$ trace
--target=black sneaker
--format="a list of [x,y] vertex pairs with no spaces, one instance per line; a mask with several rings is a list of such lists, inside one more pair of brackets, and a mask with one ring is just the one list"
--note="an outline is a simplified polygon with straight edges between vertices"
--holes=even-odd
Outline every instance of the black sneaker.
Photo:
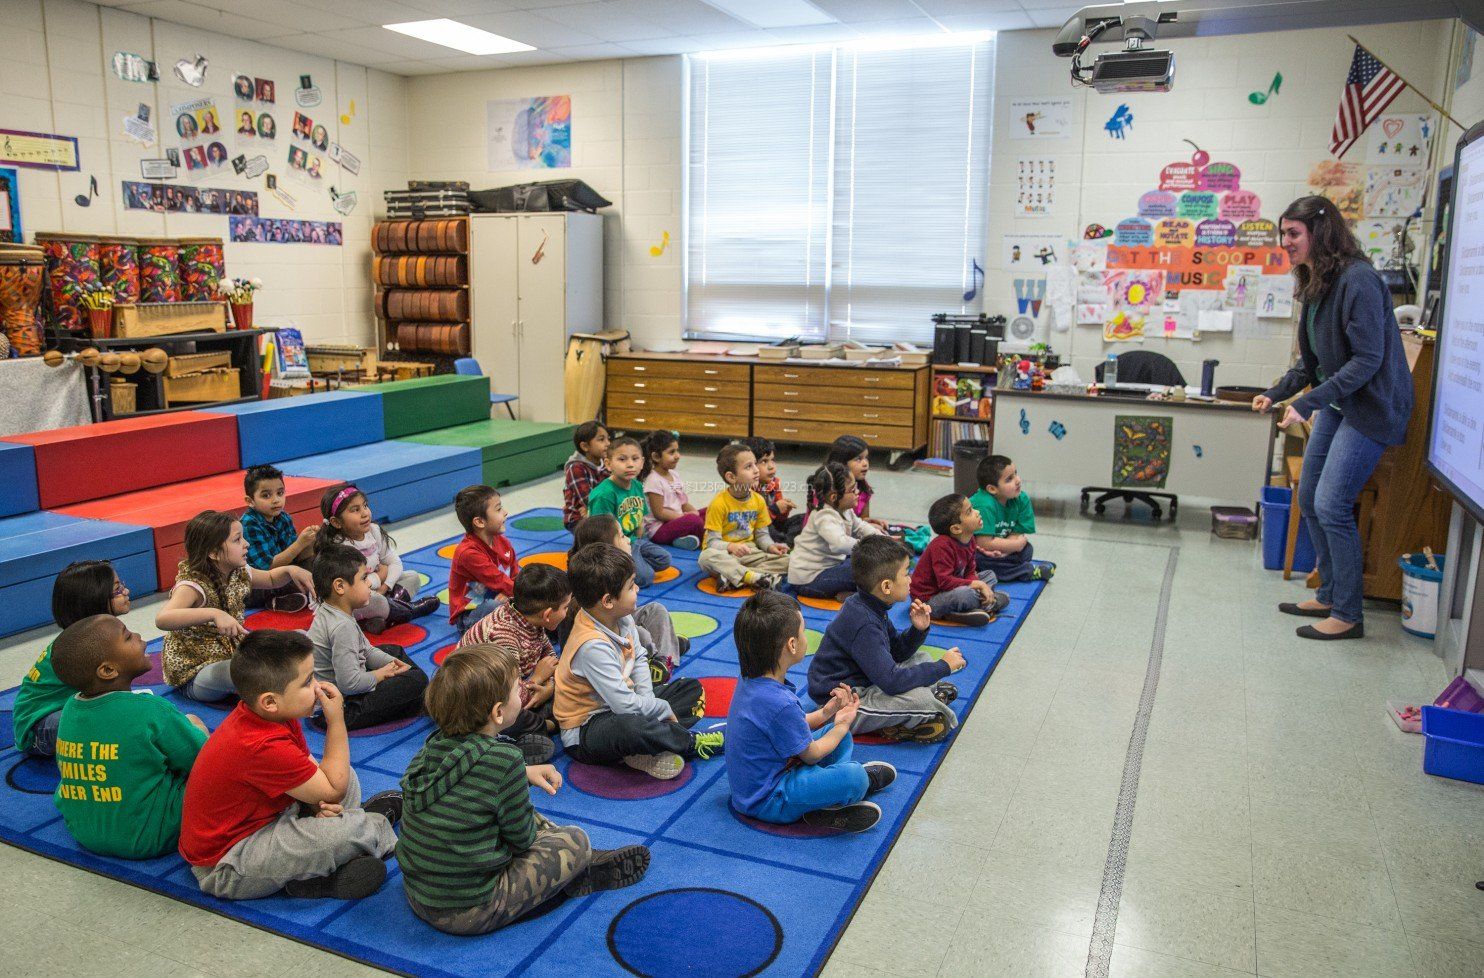
[[290,881],[285,887],[285,892],[288,896],[298,898],[355,900],[370,896],[376,892],[385,880],[387,872],[384,862],[379,858],[369,855],[361,855],[350,860],[328,875],[311,879]]
[[394,827],[400,820],[403,809],[403,797],[401,792],[397,790],[389,790],[375,794],[363,804],[362,808],[365,812],[383,815]]
[[269,606],[272,611],[287,614],[293,614],[304,611],[308,606],[308,597],[298,591],[290,594],[282,595],[271,599]]
[[897,772],[894,766],[884,761],[870,761],[863,765],[868,775],[869,786],[867,792],[868,796],[876,793],[893,783],[897,776]]
[[801,821],[811,827],[832,829],[838,831],[855,833],[867,831],[878,823],[882,814],[880,808],[872,802],[863,801],[854,804],[816,810],[804,814]]
[[409,604],[413,602],[413,596],[403,587],[399,585],[395,585],[388,591],[387,596],[390,600],[394,600]]
[[931,687],[931,691],[933,695],[937,700],[945,705],[951,704],[958,698],[959,692],[955,685],[946,681],[940,681]]
[[630,886],[642,880],[647,872],[651,857],[649,847],[642,845],[633,845],[611,850],[593,850],[591,861],[585,871],[577,876],[563,891],[569,897],[581,897],[597,891],[617,889]]
[[943,621],[966,626],[983,626],[989,624],[992,616],[986,611],[980,610],[962,612],[950,612],[941,616]]
[[678,656],[682,657],[687,654],[691,646],[689,638],[682,636],[677,636],[678,650]]
[[654,687],[670,682],[672,671],[668,663],[661,659],[651,656],[648,661],[651,682]]
[[1010,599],[1008,593],[1000,591],[993,591],[993,601],[991,606],[986,610],[993,615],[997,615],[1001,611],[1008,606]]
[[544,764],[548,762],[555,753],[555,747],[552,739],[541,734],[531,733],[520,736],[516,742],[523,755],[524,763],[528,766]]
[[411,618],[419,618],[436,612],[441,605],[441,600],[434,594],[433,596],[410,602]]

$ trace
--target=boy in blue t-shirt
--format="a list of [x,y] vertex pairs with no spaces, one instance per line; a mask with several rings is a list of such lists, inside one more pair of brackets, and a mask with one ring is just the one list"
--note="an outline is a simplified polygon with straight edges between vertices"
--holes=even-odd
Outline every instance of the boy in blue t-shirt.
[[820,709],[806,715],[786,672],[808,652],[804,622],[794,598],[775,592],[762,590],[746,601],[736,618],[734,631],[742,677],[734,692],[728,717],[726,763],[733,807],[743,814],[767,822],[783,824],[800,821],[808,825],[858,833],[873,827],[882,816],[878,805],[862,799],[888,786],[897,777],[894,766],[877,760],[862,765],[851,760],[852,742],[849,732],[860,702],[854,691],[842,683]]
[[1020,580],[1048,580],[1054,575],[1055,565],[1049,562],[1033,560],[1033,547],[1027,537],[1036,530],[1031,500],[1023,490],[1018,470],[1011,459],[1002,455],[990,455],[980,462],[976,474],[980,489],[968,500],[982,518],[982,528],[975,534],[976,568],[979,572],[992,571],[1000,582]]

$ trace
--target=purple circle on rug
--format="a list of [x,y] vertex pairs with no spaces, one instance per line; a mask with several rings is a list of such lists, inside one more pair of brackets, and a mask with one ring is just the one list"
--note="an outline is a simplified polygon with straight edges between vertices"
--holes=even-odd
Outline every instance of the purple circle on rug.
[[140,686],[146,686],[163,685],[165,682],[163,674],[162,654],[158,651],[146,654],[151,664],[151,669],[146,673],[136,679],[135,683]]
[[54,758],[25,755],[18,760],[5,775],[6,783],[15,790],[29,794],[48,795],[53,794],[60,780],[60,775]]
[[659,780],[639,771],[623,766],[591,765],[573,761],[566,772],[566,781],[576,789],[588,795],[611,800],[645,800],[663,796],[678,790],[691,781],[695,773],[694,765],[688,762],[677,777],[669,780]]
[[843,834],[842,830],[825,827],[807,825],[801,821],[787,824],[770,823],[742,814],[729,804],[728,809],[734,818],[745,826],[754,830],[779,837],[802,839],[824,838]]
[[351,738],[374,736],[401,730],[415,723],[418,717],[407,717],[352,731],[347,734]]

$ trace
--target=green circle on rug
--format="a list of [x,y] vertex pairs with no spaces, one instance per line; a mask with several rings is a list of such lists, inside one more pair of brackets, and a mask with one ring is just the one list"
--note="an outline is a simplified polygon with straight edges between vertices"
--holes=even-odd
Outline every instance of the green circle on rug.
[[533,532],[551,532],[565,530],[562,518],[549,516],[534,516],[517,519],[512,524],[515,529]]
[[437,596],[441,603],[446,606],[450,603],[450,594],[448,588],[445,588],[439,591]]
[[416,571],[419,582],[419,589],[431,582],[431,577],[424,573]]
[[671,611],[670,615],[676,634],[686,638],[692,639],[707,635],[715,631],[718,627],[718,622],[712,617],[698,613],[681,611]]
[[920,647],[920,651],[926,652],[934,661],[940,661],[944,655],[948,650],[940,647],[924,645]]
[[807,655],[813,655],[818,649],[823,637],[823,633],[814,629],[806,629],[805,631],[807,642]]

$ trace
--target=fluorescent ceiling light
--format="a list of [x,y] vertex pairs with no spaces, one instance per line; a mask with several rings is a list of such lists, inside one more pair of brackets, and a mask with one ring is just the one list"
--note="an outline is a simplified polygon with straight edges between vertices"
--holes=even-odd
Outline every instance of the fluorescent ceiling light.
[[803,0],[705,0],[709,5],[756,27],[767,29],[837,23],[836,19]]
[[382,25],[386,29],[474,55],[490,55],[537,50],[532,46],[449,19],[433,19],[429,20]]

